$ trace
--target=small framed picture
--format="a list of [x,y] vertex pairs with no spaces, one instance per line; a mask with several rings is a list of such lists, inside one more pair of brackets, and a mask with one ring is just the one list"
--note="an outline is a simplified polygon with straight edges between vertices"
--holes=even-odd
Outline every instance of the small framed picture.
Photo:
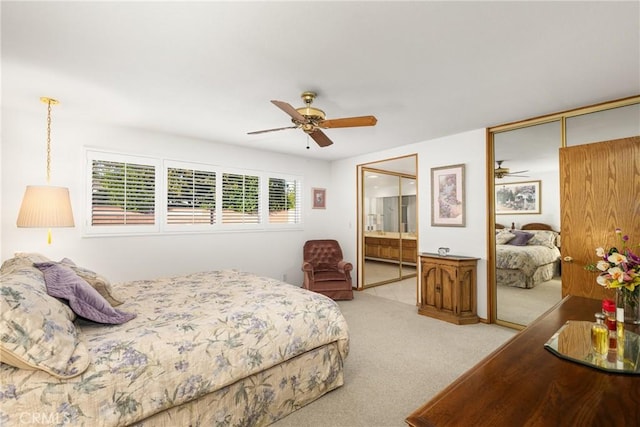
[[506,183],[495,184],[495,213],[499,215],[502,214],[541,214],[541,208],[540,204],[541,198],[541,181],[526,181],[528,182]]
[[322,188],[313,188],[312,191],[313,209],[325,209],[326,207],[326,189]]
[[431,169],[432,199],[432,211],[431,226],[465,227],[465,195],[464,178],[465,164],[454,165],[434,168]]

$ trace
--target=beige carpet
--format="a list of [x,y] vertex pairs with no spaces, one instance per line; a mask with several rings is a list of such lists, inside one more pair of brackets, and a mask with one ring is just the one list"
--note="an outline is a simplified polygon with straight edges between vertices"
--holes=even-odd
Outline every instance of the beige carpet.
[[497,295],[498,319],[521,325],[527,325],[549,309],[561,300],[561,279],[554,279],[550,281],[541,283],[534,288],[528,289],[505,286],[498,286]]
[[419,315],[414,305],[378,297],[365,292],[356,292],[354,300],[338,302],[348,323],[351,338],[349,355],[345,362],[345,385],[333,391],[275,423],[275,427],[359,427],[403,427],[405,418],[468,369],[515,334],[514,330],[494,325],[479,324],[460,326]]

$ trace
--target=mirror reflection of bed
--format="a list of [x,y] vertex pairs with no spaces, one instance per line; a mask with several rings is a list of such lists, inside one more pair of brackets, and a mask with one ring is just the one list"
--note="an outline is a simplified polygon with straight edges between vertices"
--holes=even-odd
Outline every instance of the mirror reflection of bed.
[[525,224],[518,228],[513,222],[508,228],[501,224],[496,224],[496,267],[497,301],[501,320],[518,325],[527,325],[561,300],[560,233],[547,224],[535,223]]

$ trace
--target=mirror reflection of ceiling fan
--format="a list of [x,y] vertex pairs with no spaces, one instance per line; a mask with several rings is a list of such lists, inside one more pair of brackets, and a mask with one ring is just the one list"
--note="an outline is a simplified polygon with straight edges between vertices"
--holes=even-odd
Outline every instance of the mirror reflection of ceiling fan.
[[528,170],[525,170],[510,172],[510,168],[502,167],[503,160],[496,160],[497,166],[494,172],[495,174],[495,178],[499,179],[505,177],[529,177],[525,175],[520,175],[520,174],[528,172]]
[[368,126],[373,126],[377,123],[377,119],[373,116],[366,116],[331,119],[326,120],[324,111],[311,106],[313,101],[317,95],[315,92],[307,91],[301,95],[306,107],[296,108],[283,101],[272,100],[271,102],[290,116],[294,125],[292,126],[249,132],[247,134],[258,134],[275,131],[300,128],[312,138],[321,147],[329,146],[333,143],[322,130],[328,128],[338,128]]

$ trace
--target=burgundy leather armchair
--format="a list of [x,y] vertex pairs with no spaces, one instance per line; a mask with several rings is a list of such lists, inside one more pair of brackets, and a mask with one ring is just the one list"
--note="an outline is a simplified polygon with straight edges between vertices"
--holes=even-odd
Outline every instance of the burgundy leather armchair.
[[343,260],[343,256],[341,248],[339,244],[336,240],[310,240],[305,243],[303,250],[303,262],[302,269],[304,273],[304,288],[316,292],[323,294],[335,300],[349,300],[353,299],[352,281],[350,272],[353,268],[352,264]]

